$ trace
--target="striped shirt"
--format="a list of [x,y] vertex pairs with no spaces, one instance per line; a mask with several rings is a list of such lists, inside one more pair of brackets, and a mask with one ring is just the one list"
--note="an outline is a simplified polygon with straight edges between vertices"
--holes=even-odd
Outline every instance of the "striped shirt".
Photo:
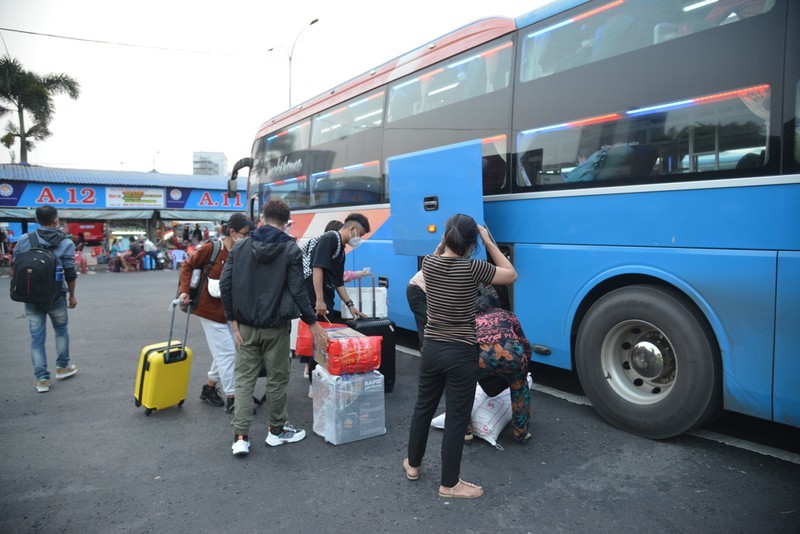
[[425,337],[448,342],[454,341],[469,344],[477,344],[475,321],[475,304],[477,296],[477,288],[479,283],[489,284],[494,277],[497,268],[486,261],[455,257],[428,255],[423,259],[422,268],[426,286],[427,308],[427,322],[425,328]]

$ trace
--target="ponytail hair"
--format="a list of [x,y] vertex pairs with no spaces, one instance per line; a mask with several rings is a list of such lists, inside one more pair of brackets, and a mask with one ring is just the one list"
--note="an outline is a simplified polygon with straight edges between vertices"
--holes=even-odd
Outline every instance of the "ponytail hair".
[[465,257],[473,250],[477,242],[479,232],[477,224],[473,218],[464,214],[457,214],[452,216],[446,221],[444,237],[445,245],[458,256]]

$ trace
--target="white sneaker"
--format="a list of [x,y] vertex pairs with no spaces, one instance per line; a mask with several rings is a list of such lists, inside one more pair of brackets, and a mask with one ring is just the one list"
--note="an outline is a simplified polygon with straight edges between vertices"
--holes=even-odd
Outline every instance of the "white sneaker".
[[308,398],[313,399],[313,385],[309,385],[309,386],[308,395],[307,393]]
[[250,443],[247,439],[246,441],[243,436],[239,436],[237,440],[232,444],[232,452],[234,456],[247,456],[249,453]]
[[68,364],[67,368],[56,368],[55,379],[57,380],[61,380],[72,376],[76,374],[78,370],[74,364]]
[[268,435],[266,439],[266,444],[274,447],[287,443],[292,443],[300,441],[305,438],[306,432],[303,430],[297,430],[287,423],[288,424],[284,424],[282,432],[278,435],[273,434],[271,431],[268,431]]

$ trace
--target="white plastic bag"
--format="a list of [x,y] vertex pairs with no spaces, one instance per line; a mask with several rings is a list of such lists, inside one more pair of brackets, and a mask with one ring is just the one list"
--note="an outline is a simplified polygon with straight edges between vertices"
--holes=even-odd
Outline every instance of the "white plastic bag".
[[[503,450],[502,446],[497,443],[497,439],[505,427],[510,423],[512,415],[510,390],[508,388],[494,397],[490,397],[477,385],[472,411],[471,422],[474,435],[485,440],[498,449]],[[444,413],[432,419],[431,425],[435,428],[443,429],[446,414]]]

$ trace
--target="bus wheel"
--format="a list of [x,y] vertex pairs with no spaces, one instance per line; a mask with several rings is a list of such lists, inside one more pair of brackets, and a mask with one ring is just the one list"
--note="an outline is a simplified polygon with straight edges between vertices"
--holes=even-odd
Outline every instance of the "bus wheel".
[[680,295],[671,290],[656,286],[642,285],[623,288],[608,293],[591,306],[578,330],[576,346],[576,368],[585,392],[600,415],[616,427],[647,438],[660,439],[675,436],[703,423],[721,408],[721,377],[719,352],[713,335],[698,311]]

